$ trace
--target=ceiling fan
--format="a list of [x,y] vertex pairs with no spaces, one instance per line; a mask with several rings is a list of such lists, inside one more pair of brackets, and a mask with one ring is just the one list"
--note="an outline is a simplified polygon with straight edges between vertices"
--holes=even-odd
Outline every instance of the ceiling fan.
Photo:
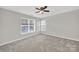
[[51,11],[45,9],[49,6],[40,6],[42,7],[34,8],[38,10],[36,13],[44,14],[44,12],[49,12]]

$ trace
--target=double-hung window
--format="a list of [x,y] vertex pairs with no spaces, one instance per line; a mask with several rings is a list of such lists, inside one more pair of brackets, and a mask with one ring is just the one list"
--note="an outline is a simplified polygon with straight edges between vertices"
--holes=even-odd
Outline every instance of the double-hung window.
[[28,33],[35,32],[35,20],[33,19],[22,19],[21,24],[21,33],[23,34]]
[[41,28],[41,31],[46,31],[46,20],[41,20],[41,26],[40,24]]

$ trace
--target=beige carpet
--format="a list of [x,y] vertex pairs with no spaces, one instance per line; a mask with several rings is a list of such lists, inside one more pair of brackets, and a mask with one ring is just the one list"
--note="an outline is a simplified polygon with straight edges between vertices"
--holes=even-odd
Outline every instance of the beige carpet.
[[79,42],[71,40],[60,38],[52,36],[42,34],[38,34],[38,35],[30,37],[31,38],[26,38],[19,41],[18,41],[8,44],[5,45],[0,47],[0,51],[3,52],[75,52],[79,51]]

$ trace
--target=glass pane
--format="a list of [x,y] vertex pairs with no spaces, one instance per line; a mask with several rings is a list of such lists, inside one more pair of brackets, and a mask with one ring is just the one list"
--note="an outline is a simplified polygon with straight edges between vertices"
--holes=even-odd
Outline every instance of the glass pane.
[[46,25],[46,20],[41,20],[41,25]]
[[46,31],[46,26],[45,25],[41,25],[41,31]]
[[28,26],[22,26],[22,31],[23,33],[28,32]]
[[41,31],[46,31],[46,20],[41,20]]
[[23,19],[22,21],[22,25],[28,25],[28,20],[27,19]]
[[36,28],[39,32],[41,28],[41,23],[39,19],[36,23],[38,25],[34,25],[38,28]]
[[30,32],[34,32],[34,26],[29,26],[30,28]]
[[34,20],[30,20],[30,25],[34,25]]

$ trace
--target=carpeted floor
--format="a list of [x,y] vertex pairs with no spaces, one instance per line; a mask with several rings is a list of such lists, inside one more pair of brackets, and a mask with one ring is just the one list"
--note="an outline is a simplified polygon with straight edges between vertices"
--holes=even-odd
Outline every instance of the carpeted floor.
[[78,41],[68,40],[70,39],[65,39],[57,37],[46,35],[42,34],[38,34],[38,35],[30,37],[31,38],[26,38],[19,41],[18,41],[8,44],[1,46],[0,47],[0,51],[3,52],[78,52],[79,50],[79,42]]

